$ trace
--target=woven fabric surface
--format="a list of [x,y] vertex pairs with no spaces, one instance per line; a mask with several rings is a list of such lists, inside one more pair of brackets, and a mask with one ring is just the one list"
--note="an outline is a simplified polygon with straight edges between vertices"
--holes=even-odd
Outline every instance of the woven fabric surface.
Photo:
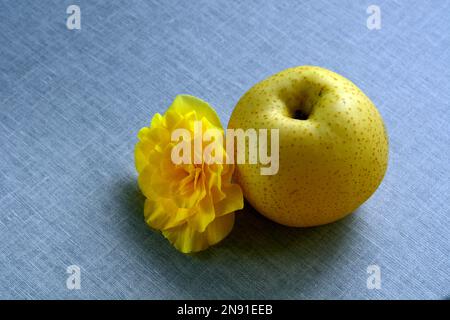
[[[450,1],[422,1],[412,4],[407,1],[194,1],[0,1],[0,299],[71,298],[181,299],[202,298],[360,299],[407,298],[443,299],[450,296],[450,160],[450,34]],[[235,228],[222,243],[199,254],[185,255],[178,252],[158,233],[148,228],[143,219],[143,197],[137,189],[133,150],[138,129],[148,124],[154,113],[164,111],[178,93],[189,93],[213,104],[225,126],[237,101],[252,85],[270,75],[289,67],[306,64],[323,66],[350,78],[373,100],[384,118],[390,138],[390,156],[388,172],[377,192],[352,215],[336,223],[316,228],[300,229],[283,227],[264,218],[247,205],[237,216]],[[81,8],[81,30],[68,30],[66,8],[75,3]],[[381,8],[381,30],[368,30],[366,9],[373,3]],[[70,264],[81,268],[81,290],[69,290],[66,284]],[[381,289],[367,289],[368,265],[378,265],[381,272]]]

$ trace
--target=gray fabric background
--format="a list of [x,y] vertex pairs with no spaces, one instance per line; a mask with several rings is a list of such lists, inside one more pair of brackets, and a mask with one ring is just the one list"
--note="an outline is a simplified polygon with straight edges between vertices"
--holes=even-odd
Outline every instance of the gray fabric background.
[[[3,1],[0,8],[0,298],[293,298],[303,299],[322,298],[422,298],[441,299],[450,296],[449,138],[450,72],[450,2],[444,1],[304,1]],[[354,81],[377,105],[385,120],[390,138],[390,160],[388,172],[380,188],[355,214],[339,222],[319,228],[299,229],[283,227],[265,219],[248,206],[237,215],[236,225],[230,236],[219,245],[200,254],[187,256],[179,253],[159,234],[149,229],[143,221],[143,198],[137,189],[133,153],[137,130],[147,124],[155,112],[164,112],[176,94],[187,93],[201,97],[215,106],[225,126],[237,100],[253,84],[272,74],[288,67],[307,64],[319,65],[340,73]],[[82,29],[71,31],[66,28],[66,9],[71,3],[81,6]],[[382,30],[368,30],[366,8],[371,4],[380,5],[382,12]],[[81,266],[81,290],[67,290],[66,285],[66,267],[73,264]],[[382,290],[368,290],[366,267],[372,264],[381,266]]]

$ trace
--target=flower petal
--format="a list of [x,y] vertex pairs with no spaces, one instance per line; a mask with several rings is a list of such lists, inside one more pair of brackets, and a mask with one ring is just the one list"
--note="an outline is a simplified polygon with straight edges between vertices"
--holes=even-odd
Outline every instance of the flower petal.
[[163,146],[163,147],[167,145],[170,141],[170,136],[169,132],[166,128],[158,127],[153,128],[153,126],[147,133],[148,139],[152,141],[155,145]]
[[[191,208],[197,205],[200,200],[206,196],[206,191],[204,183],[204,178],[202,174],[200,174],[200,178],[198,179],[196,187],[194,187],[194,182],[195,178],[188,176],[181,181],[173,183],[173,187],[171,192],[171,196],[175,202],[179,207],[186,208]],[[193,171],[192,175],[196,175]]]
[[197,252],[205,249],[209,246],[207,237],[202,233],[197,232],[191,227],[186,223],[185,223],[180,226],[162,231],[163,235],[170,241],[175,248],[184,253]]
[[219,117],[212,107],[206,102],[196,97],[189,95],[177,95],[171,106],[169,108],[167,112],[171,111],[175,111],[179,114],[186,114],[193,110],[196,111],[198,118],[196,119],[200,120],[204,117],[208,120],[215,126],[219,128],[222,128]]
[[143,169],[148,163],[148,156],[154,147],[154,144],[150,141],[145,139],[140,141],[136,144],[135,151],[135,166],[138,173],[140,173]]
[[244,206],[243,197],[242,191],[239,185],[235,184],[230,184],[221,190],[227,195],[224,199],[215,204],[215,208],[216,218],[233,212],[237,210],[241,210]]
[[163,124],[163,119],[164,119],[162,115],[158,113],[156,113],[153,117],[151,121],[150,127],[155,127],[164,125]]
[[231,231],[234,225],[235,218],[235,214],[228,214],[217,218],[212,222],[208,226],[205,232],[207,235],[209,245],[213,245],[219,242],[225,238]]
[[144,140],[148,139],[148,137],[150,129],[149,127],[144,127],[139,130],[138,135],[137,135],[139,140]]
[[206,248],[219,242],[227,236],[233,228],[235,215],[233,214],[229,214],[218,218],[208,225],[207,229],[203,232],[198,232],[196,231],[186,223],[174,228],[166,230],[162,232],[165,237],[180,251],[184,253],[197,252],[206,249]]
[[148,165],[144,167],[144,168],[140,173],[138,177],[138,184],[141,191],[147,198],[151,198],[152,192],[152,188],[151,179],[153,174],[153,170],[151,165]]
[[205,197],[201,200],[200,200],[197,206],[197,212],[188,219],[188,224],[195,230],[199,232],[203,232],[210,223],[214,220],[215,216],[214,204],[213,203],[211,197]]
[[181,113],[177,113],[176,111],[168,109],[164,116],[165,121],[165,125],[167,129],[172,130],[178,127],[179,127],[178,124],[183,122],[183,118]]
[[155,201],[150,199],[146,199],[144,207],[144,216],[145,220],[149,226],[156,229],[163,230],[175,227],[185,222],[191,213],[188,209],[178,208],[175,205],[170,199],[162,199]]

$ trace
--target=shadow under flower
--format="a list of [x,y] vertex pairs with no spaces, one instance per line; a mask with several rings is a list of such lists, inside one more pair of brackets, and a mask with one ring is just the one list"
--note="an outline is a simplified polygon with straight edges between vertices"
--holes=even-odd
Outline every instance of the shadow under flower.
[[[353,226],[359,213],[356,212],[337,222],[322,226],[307,228],[296,228],[283,226],[269,220],[260,214],[246,202],[244,209],[237,212],[234,229],[222,242],[204,251],[187,255],[179,252],[163,237],[161,233],[148,227],[143,219],[143,207],[145,199],[138,188],[134,178],[122,185],[118,188],[123,201],[121,210],[131,216],[124,221],[129,232],[122,235],[135,246],[139,247],[141,263],[157,270],[173,286],[178,290],[173,293],[175,298],[197,298],[201,299],[236,298],[285,298],[293,295],[310,297],[312,288],[303,286],[312,279],[319,280],[324,274],[340,257],[352,241]],[[295,285],[291,283],[295,278]],[[292,290],[301,290],[293,293]]]
[[300,244],[304,245],[308,244],[309,251],[321,243],[330,241],[332,245],[339,246],[340,236],[332,230],[340,226],[349,225],[355,216],[351,215],[339,221],[329,224],[317,227],[299,228],[285,226],[272,221],[262,215],[246,201],[243,209],[236,213],[236,219],[234,228],[230,234],[221,245],[225,247],[233,247],[235,252],[241,252],[246,255],[251,255],[255,256],[264,255],[277,255],[298,246]]

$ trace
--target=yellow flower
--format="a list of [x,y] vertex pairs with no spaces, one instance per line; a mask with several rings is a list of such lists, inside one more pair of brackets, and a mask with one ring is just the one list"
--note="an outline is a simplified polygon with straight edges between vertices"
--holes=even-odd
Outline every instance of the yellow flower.
[[[195,97],[187,95],[178,95],[164,115],[156,114],[153,118],[149,127],[142,128],[138,134],[139,141],[135,149],[135,162],[138,173],[138,184],[146,199],[144,209],[144,216],[147,223],[151,227],[162,231],[163,235],[179,250],[185,253],[199,251],[219,242],[227,236],[233,227],[234,223],[234,211],[238,210],[243,208],[243,196],[240,186],[231,182],[235,165],[215,162],[211,163],[207,162],[201,157],[201,163],[181,163],[177,164],[171,159],[173,148],[179,141],[172,141],[172,132],[177,129],[186,129],[193,134],[191,142],[196,138],[194,134],[194,123],[202,122],[202,133],[209,129],[219,130],[223,135],[223,131],[219,118],[213,109],[205,102]],[[225,157],[226,153],[222,143],[221,147]]]

